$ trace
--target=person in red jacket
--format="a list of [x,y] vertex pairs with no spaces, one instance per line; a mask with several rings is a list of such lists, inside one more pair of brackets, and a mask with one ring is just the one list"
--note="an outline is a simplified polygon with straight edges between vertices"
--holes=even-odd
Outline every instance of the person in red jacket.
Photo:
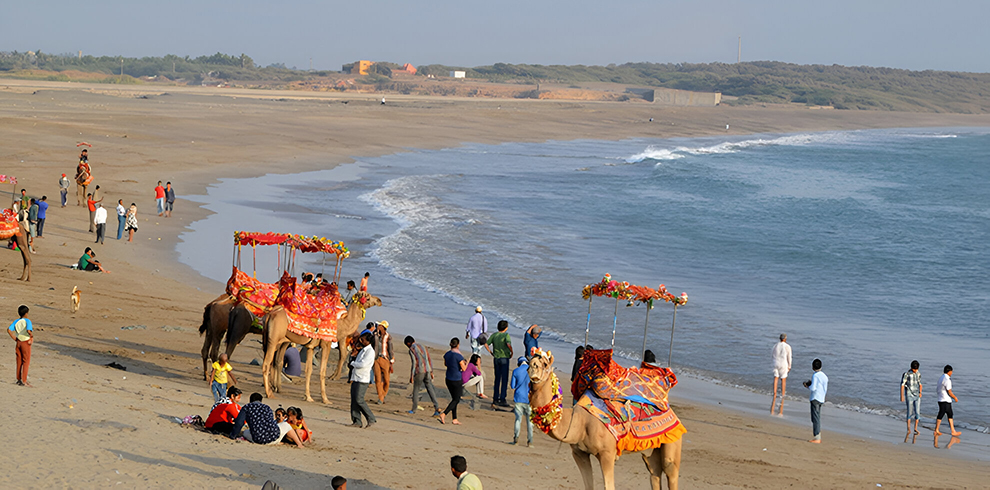
[[158,216],[163,216],[165,209],[166,191],[164,187],[162,186],[162,182],[158,180],[158,184],[155,188],[155,197],[157,205]]
[[227,398],[219,401],[214,407],[210,413],[205,423],[205,428],[209,431],[218,434],[229,434],[233,428],[233,423],[239,414],[240,410],[239,402],[241,398],[242,392],[238,387],[230,387],[227,391]]

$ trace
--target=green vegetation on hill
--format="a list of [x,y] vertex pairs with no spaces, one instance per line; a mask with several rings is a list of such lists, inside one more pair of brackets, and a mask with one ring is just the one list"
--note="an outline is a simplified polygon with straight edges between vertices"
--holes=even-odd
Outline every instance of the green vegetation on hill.
[[601,82],[711,92],[737,97],[736,104],[795,102],[813,105],[831,105],[839,109],[870,109],[969,113],[990,112],[990,74],[934,71],[913,71],[887,68],[805,65],[777,62],[748,62],[733,64],[718,63],[682,64],[631,63],[604,66],[518,65],[499,63],[471,68],[430,65],[418,67],[420,74],[446,77],[451,70],[464,70],[468,78],[479,78],[497,82],[547,82],[562,83]]
[[[717,63],[687,64],[630,63],[604,66],[518,65],[499,63],[471,68],[436,65],[419,66],[418,75],[445,77],[453,70],[464,70],[468,78],[504,83],[559,83],[577,87],[584,83],[611,83],[640,87],[660,87],[705,92],[718,92],[735,98],[722,99],[730,104],[785,103],[832,106],[838,109],[858,109],[969,113],[990,113],[990,74],[935,71],[913,71],[887,68],[805,65],[776,62],[747,62],[734,64]],[[219,80],[276,84],[321,78],[337,72],[293,70],[280,63],[258,68],[248,55],[233,56],[221,53],[193,58],[173,55],[137,58],[56,55],[44,53],[0,52],[0,76],[72,80],[66,73],[72,71],[105,74],[98,80],[107,83],[135,83],[143,77],[157,77],[182,83],[197,83]],[[377,61],[370,74],[357,81],[385,86],[398,64]],[[119,77],[122,60],[124,77]]]

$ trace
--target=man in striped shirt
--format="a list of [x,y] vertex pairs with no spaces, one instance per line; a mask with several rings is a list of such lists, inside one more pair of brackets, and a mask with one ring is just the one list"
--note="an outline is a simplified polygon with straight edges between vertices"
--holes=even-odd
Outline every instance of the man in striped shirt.
[[420,388],[424,386],[435,408],[434,417],[438,416],[440,412],[432,380],[434,377],[432,365],[429,353],[427,349],[419,344],[417,344],[412,336],[405,336],[404,343],[409,350],[411,362],[411,369],[410,382],[413,386],[412,401],[412,409],[407,413],[415,414],[418,407]]

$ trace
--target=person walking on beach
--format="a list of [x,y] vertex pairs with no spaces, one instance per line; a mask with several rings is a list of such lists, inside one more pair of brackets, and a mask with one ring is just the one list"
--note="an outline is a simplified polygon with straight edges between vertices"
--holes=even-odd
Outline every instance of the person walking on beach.
[[96,226],[96,231],[97,235],[95,243],[103,244],[104,242],[106,225],[107,213],[106,209],[100,204],[98,203],[94,218],[94,222]]
[[126,208],[122,205],[122,199],[119,199],[116,208],[116,212],[118,220],[117,240],[121,239],[126,226],[126,218],[127,212]]
[[818,444],[821,443],[821,406],[824,404],[827,391],[828,377],[821,371],[822,367],[822,361],[816,358],[812,363],[812,367],[814,371],[812,379],[804,382],[804,386],[810,390],[811,417],[813,428],[813,438],[809,442]]
[[159,217],[163,216],[165,209],[165,190],[162,186],[162,182],[158,180],[158,185],[154,188],[158,214]]
[[466,368],[467,362],[459,351],[459,339],[455,337],[450,340],[450,350],[444,354],[444,361],[446,369],[445,376],[445,383],[451,397],[451,401],[446,408],[440,415],[440,423],[445,424],[445,418],[448,413],[452,413],[452,425],[461,425],[457,418],[457,408],[460,401],[463,389],[463,382],[462,373]]
[[535,351],[539,349],[539,338],[542,332],[542,328],[535,324],[532,324],[527,330],[524,337],[525,356],[528,362],[532,361]]
[[773,414],[777,399],[779,380],[781,388],[780,395],[780,405],[778,414],[782,416],[783,405],[786,392],[786,380],[792,365],[792,352],[791,348],[787,343],[787,334],[781,333],[779,337],[779,342],[774,345],[771,354],[774,378],[773,385],[773,397],[771,407],[771,414]]
[[28,381],[28,370],[30,362],[31,350],[33,343],[33,326],[28,316],[30,310],[28,306],[21,304],[18,308],[18,314],[19,318],[13,322],[8,328],[8,333],[15,342],[16,385],[21,386],[32,386]]
[[378,421],[365,400],[366,393],[371,380],[372,367],[375,361],[375,353],[373,347],[374,340],[372,333],[363,333],[358,340],[360,349],[356,359],[349,364],[353,367],[350,379],[351,383],[350,392],[350,409],[352,422],[351,427],[362,428],[362,414],[367,421],[365,428],[370,427]]
[[493,362],[495,374],[493,394],[493,404],[497,406],[507,407],[511,406],[506,402],[506,396],[509,378],[509,367],[513,352],[510,335],[507,331],[509,323],[505,320],[500,320],[497,324],[497,332],[489,337],[485,346],[488,351],[493,357]]
[[375,334],[375,344],[374,348],[376,355],[373,371],[374,373],[376,389],[378,396],[378,405],[385,404],[385,399],[390,387],[390,376],[393,371],[394,357],[394,353],[392,339],[388,332],[389,323],[383,320],[376,325]]
[[958,399],[953,393],[952,388],[951,377],[953,373],[953,369],[951,365],[946,365],[943,370],[943,374],[939,380],[938,385],[938,403],[939,409],[934,432],[935,436],[941,435],[940,427],[943,416],[947,417],[952,436],[960,436],[961,432],[956,431],[954,427],[952,400],[958,403]]
[[466,459],[462,456],[456,455],[450,458],[451,471],[452,475],[457,479],[457,485],[456,490],[483,490],[482,484],[479,478],[474,474],[467,472],[467,464]]
[[[482,335],[487,333],[487,320],[483,314],[481,306],[477,306],[474,315],[472,315],[467,324],[465,338],[470,340],[471,349],[473,354],[479,354],[481,350],[479,339]],[[487,342],[487,338],[485,338],[485,342]]]
[[520,432],[522,420],[525,420],[527,427],[527,447],[532,447],[533,431],[533,424],[531,418],[532,413],[529,401],[529,395],[530,379],[528,373],[529,366],[525,357],[520,357],[517,361],[517,368],[512,372],[511,387],[514,391],[513,397],[514,401],[513,411],[515,415],[513,445],[517,444]]
[[67,201],[67,193],[70,186],[70,182],[66,174],[62,173],[59,181],[59,185],[61,201],[61,206],[62,208],[66,207]]
[[125,224],[127,230],[129,234],[128,242],[132,242],[134,233],[138,231],[137,208],[135,203],[132,203],[128,209]]
[[173,207],[175,199],[175,194],[170,182],[167,181],[165,191],[165,217],[171,217],[171,214]]
[[407,413],[414,414],[418,408],[419,397],[421,387],[425,387],[426,391],[432,402],[435,410],[433,414],[434,418],[440,415],[440,411],[439,404],[437,400],[433,383],[434,375],[430,356],[428,350],[424,347],[416,343],[412,336],[406,336],[404,340],[404,345],[408,348],[411,362],[410,383],[413,387],[412,396],[412,409]]
[[47,216],[47,212],[49,205],[47,202],[47,196],[43,195],[41,199],[35,203],[38,205],[37,222],[37,237],[43,237],[43,233],[45,221]]
[[900,398],[901,402],[906,402],[906,415],[907,431],[909,435],[912,433],[911,421],[914,420],[914,434],[919,434],[918,428],[922,390],[921,375],[919,371],[920,365],[919,361],[915,360],[911,362],[909,371],[903,373],[900,388]]
[[360,285],[360,289],[358,289],[362,292],[367,292],[368,290],[368,284],[370,276],[370,272],[366,272],[361,280]]

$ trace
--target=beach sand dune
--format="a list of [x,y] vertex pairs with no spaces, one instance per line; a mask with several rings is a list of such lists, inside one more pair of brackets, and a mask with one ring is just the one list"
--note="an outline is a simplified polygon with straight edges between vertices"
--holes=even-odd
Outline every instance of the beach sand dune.
[[[986,116],[808,111],[802,108],[661,108],[638,105],[536,101],[480,101],[389,96],[389,107],[340,103],[339,99],[276,100],[282,96],[199,89],[141,99],[126,91],[94,93],[73,84],[40,84],[3,82],[0,93],[0,173],[14,175],[31,196],[47,195],[51,204],[43,238],[37,239],[33,283],[19,283],[20,255],[11,251],[0,252],[0,317],[12,322],[19,304],[29,305],[37,331],[30,372],[34,388],[15,387],[12,344],[0,353],[0,384],[6,416],[0,419],[10,470],[0,476],[0,485],[10,488],[59,487],[259,487],[270,478],[285,488],[328,488],[332,475],[343,474],[358,488],[452,488],[448,457],[461,453],[488,488],[580,488],[580,478],[568,448],[536,433],[534,448],[511,446],[512,414],[463,408],[462,427],[443,425],[428,417],[430,409],[408,416],[408,359],[401,347],[387,405],[372,405],[381,423],[369,430],[350,429],[346,382],[329,382],[331,406],[303,402],[301,383],[286,384],[284,393],[266,404],[302,407],[316,440],[305,449],[254,446],[182,427],[176,420],[194,413],[205,417],[213,400],[201,372],[199,327],[203,306],[223,289],[175,260],[174,243],[185,226],[208,213],[181,197],[201,192],[217,179],[328,168],[356,156],[386,154],[410,147],[435,148],[466,142],[533,141],[552,139],[692,136],[719,133],[729,121],[734,132],[798,131],[901,126],[969,126],[990,124]],[[674,389],[672,403],[687,429],[680,480],[685,488],[876,488],[983,488],[988,465],[931,448],[931,434],[925,430],[915,445],[892,445],[829,432],[826,418],[825,445],[809,445],[805,403],[790,402],[787,422],[679,400]],[[57,180],[61,173],[73,174],[79,141],[91,142],[91,163],[111,213],[106,245],[94,245],[86,223],[89,214],[70,197],[69,208],[59,209]],[[233,355],[234,371],[245,392],[262,391],[259,367],[247,363],[261,357],[259,337],[251,335]],[[117,241],[112,209],[118,198],[138,204],[140,229],[133,242]],[[647,488],[647,472],[638,455],[626,455],[616,466],[618,488]],[[159,218],[154,211],[153,188],[158,180],[174,182],[180,198],[173,219]],[[70,270],[86,246],[93,246],[110,275]],[[69,296],[74,285],[83,292],[82,309],[71,314]],[[201,251],[225,261],[230,249]],[[395,324],[394,336],[403,337],[401,317]],[[111,361],[127,367],[126,371],[105,367]]]

